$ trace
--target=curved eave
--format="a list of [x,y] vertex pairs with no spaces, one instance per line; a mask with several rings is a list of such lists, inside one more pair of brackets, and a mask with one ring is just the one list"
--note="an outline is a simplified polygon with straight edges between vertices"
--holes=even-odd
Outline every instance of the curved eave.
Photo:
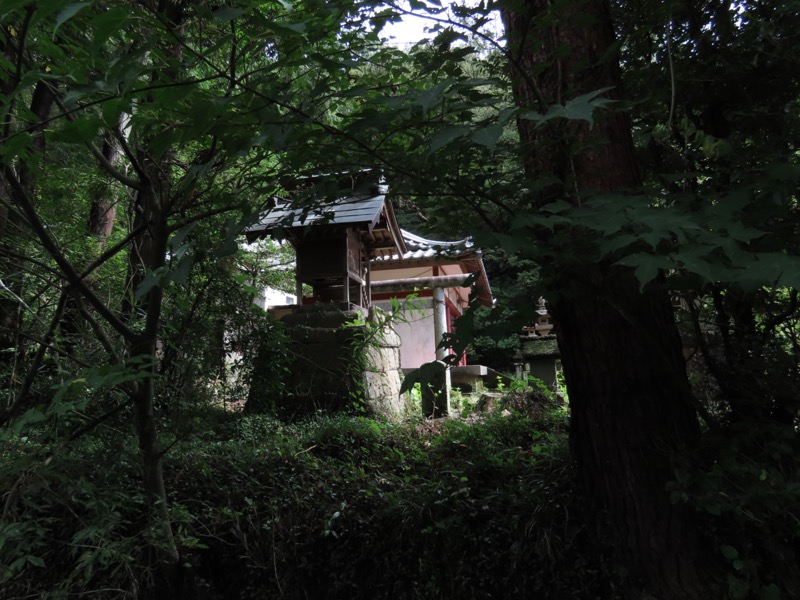
[[479,250],[462,256],[458,261],[466,273],[477,274],[477,279],[475,283],[478,293],[478,298],[482,306],[490,308],[494,305],[494,300],[488,278],[482,258],[482,254]]

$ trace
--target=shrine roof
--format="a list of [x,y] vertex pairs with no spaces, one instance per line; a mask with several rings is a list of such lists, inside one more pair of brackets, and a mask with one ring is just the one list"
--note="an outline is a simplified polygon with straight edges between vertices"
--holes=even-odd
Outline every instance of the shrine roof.
[[314,207],[294,207],[288,202],[280,202],[261,217],[259,221],[250,231],[268,230],[281,227],[290,228],[307,227],[313,225],[321,225],[364,224],[371,228],[379,221],[385,202],[385,194],[371,197],[355,196],[345,197]]
[[276,199],[274,206],[261,216],[258,222],[247,230],[247,236],[251,239],[264,235],[284,235],[294,242],[305,236],[322,235],[329,231],[346,228],[353,228],[361,231],[362,239],[374,258],[406,252],[404,241],[399,229],[391,202],[387,200],[382,186],[376,186],[367,193],[350,193],[330,200],[317,202],[310,206],[299,206],[285,199]]
[[464,273],[473,273],[477,275],[476,285],[479,289],[479,297],[483,306],[493,306],[492,294],[482,257],[481,251],[474,247],[473,239],[469,237],[459,240],[452,241],[430,240],[401,229],[401,234],[407,250],[403,253],[383,254],[372,259],[372,269],[377,270],[387,270],[416,265],[455,264],[460,265]]
[[471,252],[474,245],[470,237],[454,241],[445,241],[426,239],[401,228],[401,233],[406,246],[407,250],[402,256],[397,255],[381,257],[381,260],[406,260],[423,259],[439,257],[456,257],[465,253]]

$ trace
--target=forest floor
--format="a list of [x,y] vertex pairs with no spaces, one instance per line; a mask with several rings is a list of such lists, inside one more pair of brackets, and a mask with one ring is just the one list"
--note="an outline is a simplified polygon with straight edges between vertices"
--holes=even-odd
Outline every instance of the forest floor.
[[388,423],[364,417],[320,415],[292,424],[278,423],[266,416],[246,417],[230,422],[225,445],[170,474],[178,506],[203,494],[202,478],[188,475],[188,470],[211,469],[204,477],[224,482],[215,496],[204,500],[206,514],[193,514],[213,536],[191,527],[201,547],[190,553],[192,564],[216,597],[357,598],[614,598],[614,576],[607,571],[602,555],[593,554],[582,502],[573,485],[573,469],[567,454],[567,413],[563,405],[532,393],[515,393],[495,402],[490,411],[460,419],[422,420]]
[[[460,417],[432,421],[414,417],[396,422],[355,414],[317,413],[292,422],[207,404],[183,406],[160,416],[168,513],[180,554],[183,598],[203,600],[256,599],[440,600],[453,599],[617,599],[629,581],[597,539],[599,524],[578,484],[568,445],[569,412],[561,400],[530,390],[509,393],[482,403],[459,401]],[[158,539],[142,484],[140,458],[129,415],[122,410],[76,440],[60,432],[58,420],[40,426],[37,437],[9,428],[0,442],[0,489],[5,490],[0,521],[0,600],[45,599],[149,600],[179,596],[159,594]],[[721,598],[775,600],[794,597],[799,574],[795,559],[800,493],[795,433],[776,429],[732,426],[707,433],[689,462],[676,462],[675,479],[667,487],[671,500],[696,514],[709,549],[730,561],[730,571],[721,575]]]
[[[617,576],[610,571],[605,557],[594,549],[581,495],[576,492],[567,447],[568,414],[561,402],[518,392],[496,402],[491,411],[467,419],[384,421],[356,415],[319,414],[290,424],[271,417],[205,408],[190,419],[173,415],[175,442],[165,457],[165,474],[171,515],[187,576],[187,597],[211,599],[248,598],[425,598],[615,598]],[[90,596],[94,598],[146,598],[153,572],[146,548],[150,534],[145,522],[137,453],[130,440],[108,428],[85,438],[79,450],[58,456],[29,475],[27,494],[15,498],[16,531],[3,530],[6,543],[26,537],[26,559],[3,571],[4,598]]]

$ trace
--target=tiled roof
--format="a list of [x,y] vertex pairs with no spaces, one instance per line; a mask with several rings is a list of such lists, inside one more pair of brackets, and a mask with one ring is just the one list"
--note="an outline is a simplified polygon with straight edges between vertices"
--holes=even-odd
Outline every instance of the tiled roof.
[[391,203],[386,201],[385,186],[379,186],[369,194],[351,194],[312,209],[297,207],[292,208],[290,202],[280,201],[260,218],[259,222],[247,230],[248,237],[252,239],[279,230],[289,231],[302,230],[309,226],[336,226],[343,225],[360,229],[371,252],[373,268],[390,269],[402,267],[404,263],[414,261],[450,262],[460,264],[464,272],[477,273],[481,300],[485,306],[492,306],[491,291],[480,252],[469,238],[453,241],[430,240],[398,228]]
[[455,241],[446,241],[430,240],[401,229],[401,233],[406,246],[407,250],[401,257],[396,254],[389,256],[380,257],[378,261],[392,261],[403,260],[426,259],[438,257],[447,258],[455,258],[466,253],[473,251],[473,243],[471,238],[467,238]]
[[480,290],[479,296],[483,305],[491,307],[493,303],[493,297],[480,250],[475,247],[471,238],[466,238],[454,241],[446,241],[430,240],[401,229],[401,234],[407,250],[402,257],[396,253],[389,255],[378,256],[372,259],[373,269],[384,269],[402,268],[404,264],[416,261],[430,261],[436,263],[459,263],[465,273],[474,273],[478,275],[476,283]]
[[438,255],[455,256],[462,254],[471,250],[473,246],[472,238],[467,238],[455,241],[445,241],[429,240],[411,233],[405,230],[401,229],[402,235],[407,247],[408,251],[403,255],[403,259],[422,258],[430,258]]
[[295,207],[291,208],[289,203],[279,204],[263,215],[257,224],[249,228],[251,232],[268,230],[278,227],[301,227],[316,224],[352,224],[367,224],[370,229],[376,224],[380,217],[385,201],[385,195],[378,195],[373,197],[355,197],[351,196],[337,200],[324,206],[312,209]]
[[281,200],[260,218],[259,222],[247,230],[248,238],[252,239],[281,230],[291,238],[307,231],[321,232],[342,227],[357,229],[362,232],[364,243],[373,256],[390,256],[406,250],[391,204],[378,185],[378,194],[351,194],[325,203],[321,203],[313,208],[292,207],[290,202]]

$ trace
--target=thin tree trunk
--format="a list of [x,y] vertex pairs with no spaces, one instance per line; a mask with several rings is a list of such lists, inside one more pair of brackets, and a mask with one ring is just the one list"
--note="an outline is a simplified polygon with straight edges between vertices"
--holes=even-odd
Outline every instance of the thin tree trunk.
[[152,523],[160,533],[158,544],[154,547],[161,577],[155,591],[159,598],[179,598],[179,553],[173,534],[163,474],[163,452],[159,444],[155,411],[155,396],[154,379],[156,374],[157,348],[164,293],[160,284],[154,286],[138,299],[133,295],[145,278],[165,265],[168,239],[167,216],[170,188],[168,179],[164,176],[168,169],[166,159],[153,164],[143,148],[140,152],[140,163],[146,168],[148,184],[136,194],[134,229],[146,223],[143,233],[134,240],[131,246],[127,281],[128,317],[133,322],[143,315],[144,324],[140,334],[130,347],[130,358],[148,370],[144,377],[135,387],[131,396],[134,406],[134,420],[143,470],[143,484],[150,506]]
[[[157,348],[163,304],[164,291],[160,281],[145,293],[136,294],[147,277],[155,276],[167,263],[168,223],[172,201],[170,176],[174,154],[169,148],[154,159],[146,137],[136,140],[136,161],[143,171],[141,181],[142,187],[135,195],[133,208],[134,218],[133,228],[143,232],[133,240],[130,247],[125,301],[122,308],[132,322],[144,317],[144,327],[131,349],[131,357],[148,365],[149,376],[140,382],[132,396],[135,408],[135,424],[143,466],[144,485],[150,504],[152,522],[160,532],[159,544],[156,548],[161,579],[157,582],[156,596],[164,598],[181,598],[181,573],[179,552],[173,533],[163,474],[163,452],[159,444],[155,414],[155,399],[154,378],[157,371]],[[153,75],[153,83],[176,80],[178,76],[177,69],[180,63],[183,14],[184,6],[182,2],[152,2],[152,9],[159,13],[175,39],[161,49],[174,60],[171,67]]]
[[[562,256],[545,266],[545,273],[553,283],[553,308],[570,400],[571,416],[570,445],[589,496],[595,500],[600,534],[630,574],[628,594],[633,598],[652,596],[666,600],[705,597],[705,584],[697,570],[698,544],[690,518],[671,503],[665,488],[673,476],[673,460],[697,441],[699,429],[669,299],[663,290],[651,289],[642,293],[632,270],[577,256]],[[582,94],[611,86],[605,97],[615,99],[621,97],[619,67],[611,50],[614,42],[607,1],[596,0],[562,3],[505,0],[502,5],[512,67],[513,87],[518,104],[526,109],[544,111],[550,103],[563,103]],[[560,197],[576,205],[591,201],[591,193],[634,191],[640,184],[627,115],[619,112],[596,114],[594,128],[572,122],[557,122],[541,128],[527,119],[518,122],[525,167],[530,178],[553,173],[561,180],[531,200],[533,208]]]
[[[34,208],[37,163],[9,165],[0,162],[2,176],[0,185],[9,187],[16,197],[16,204],[25,214],[24,219],[15,213],[0,213],[0,229],[4,234],[0,240],[0,251],[8,241],[16,217],[33,229],[77,292],[91,299],[94,308],[117,329],[126,344],[130,363],[147,371],[137,383],[131,386],[130,397],[134,406],[134,423],[142,460],[143,486],[148,500],[150,523],[158,534],[152,546],[161,577],[154,594],[164,598],[180,598],[179,571],[179,555],[172,529],[162,467],[163,450],[159,447],[154,406],[154,381],[157,343],[163,300],[163,289],[157,284],[140,298],[130,299],[128,316],[132,322],[143,315],[144,323],[141,327],[127,327],[112,309],[99,300],[77,270],[59,250]],[[139,165],[144,165],[144,172],[141,176],[141,189],[137,190],[135,230],[143,232],[131,243],[129,279],[131,295],[144,278],[164,265],[166,260],[170,198],[170,171],[172,154],[166,151],[157,162],[151,159],[147,138],[139,139],[136,152]],[[181,45],[179,27],[183,17],[184,3],[167,0],[142,1],[173,30],[176,38],[169,38],[167,53],[177,57],[173,64],[178,68]],[[31,3],[25,25],[10,32],[10,26],[0,25],[0,49],[9,63],[23,65],[20,50],[27,26],[37,7]],[[114,201],[107,195],[98,195],[94,200],[89,226],[93,233],[102,238],[107,237],[113,224]],[[54,100],[54,89],[45,81],[39,83],[33,93],[31,111],[42,123],[46,120]],[[6,295],[0,293],[0,328],[9,322],[8,330],[14,332],[19,318],[18,303],[5,303]],[[44,157],[44,127],[39,127],[34,136],[35,157]],[[2,81],[0,91],[9,97],[19,81]],[[3,276],[14,271],[8,265],[6,256],[0,253],[0,272]],[[156,69],[154,77],[172,84],[174,74]],[[104,158],[111,163],[116,149],[107,145]],[[14,347],[14,340],[6,341],[0,337],[0,351],[6,346]],[[10,123],[2,122],[4,138],[10,130]]]

